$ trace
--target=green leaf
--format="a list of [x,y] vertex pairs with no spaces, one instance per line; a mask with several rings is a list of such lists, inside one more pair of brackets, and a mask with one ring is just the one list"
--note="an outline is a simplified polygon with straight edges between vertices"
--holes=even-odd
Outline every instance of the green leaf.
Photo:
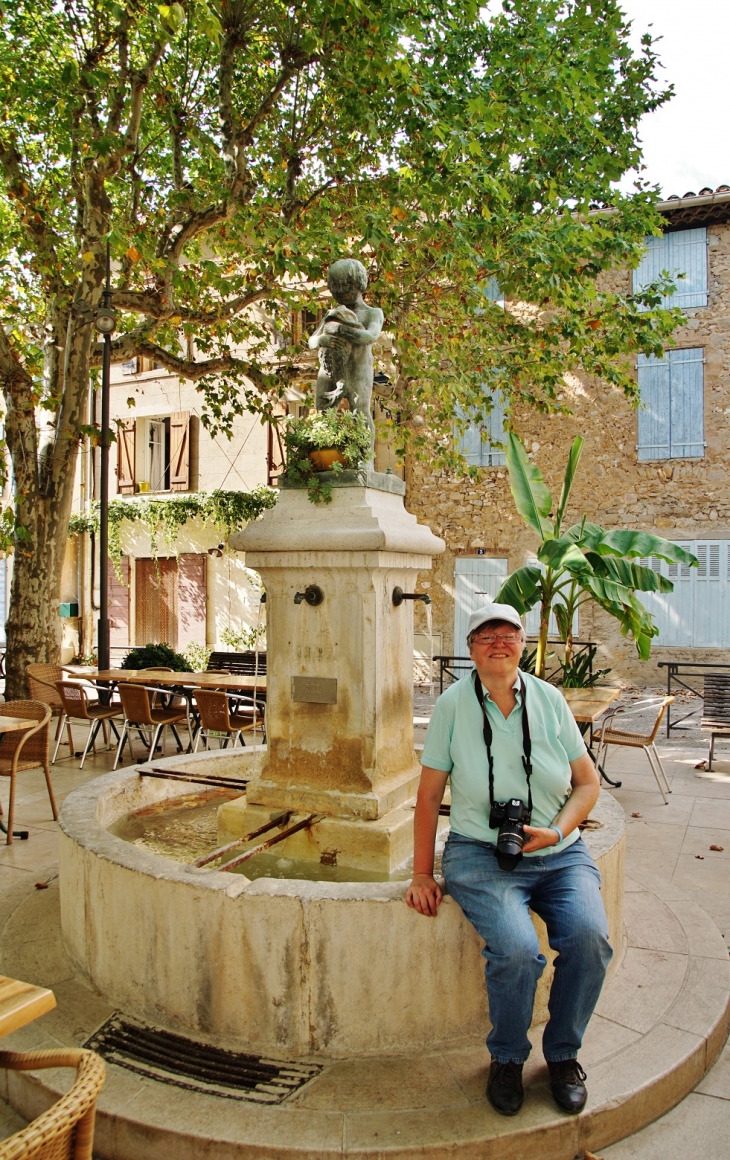
[[538,551],[537,555],[540,562],[557,571],[567,569],[572,572],[589,572],[591,567],[584,554],[577,545],[567,538],[549,539],[543,542]]
[[531,609],[541,599],[543,577],[541,570],[533,565],[527,565],[518,569],[505,580],[495,598],[496,602],[508,604],[514,608],[522,615]]
[[627,529],[618,529],[606,531],[593,525],[586,525],[581,542],[602,556],[637,557],[646,557],[654,556],[672,563],[680,563],[691,566],[698,566],[698,560],[694,555],[673,542],[646,532]]
[[581,436],[576,436],[570,450],[566,467],[562,489],[555,519],[555,536],[559,535],[562,522],[568,501],[573,481],[576,473],[584,442]]
[[651,568],[622,559],[608,556],[603,557],[589,551],[586,556],[596,574],[609,577],[632,589],[640,591],[653,591],[668,592],[673,591],[673,584],[669,579],[656,572]]
[[537,466],[530,461],[520,440],[514,432],[509,432],[506,444],[506,457],[512,493],[518,512],[533,530],[543,539],[551,538],[553,534],[552,524],[546,518],[551,510],[552,498],[549,491]]

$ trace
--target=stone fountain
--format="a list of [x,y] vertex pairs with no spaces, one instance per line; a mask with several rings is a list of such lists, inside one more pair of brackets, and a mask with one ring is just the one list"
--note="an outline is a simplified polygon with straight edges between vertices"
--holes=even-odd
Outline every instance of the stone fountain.
[[[412,854],[413,808],[419,769],[413,734],[413,599],[419,578],[445,544],[405,509],[403,480],[365,468],[331,475],[331,503],[314,505],[303,486],[283,487],[277,505],[228,541],[262,575],[267,597],[267,745],[171,761],[176,770],[200,771],[210,765],[240,779],[245,792],[219,809],[219,841],[224,844],[261,830],[285,812],[299,829],[276,847],[283,857],[338,867],[338,882],[247,877],[216,867],[177,864],[124,842],[108,830],[121,816],[188,792],[190,785],[145,777],[133,769],[104,777],[68,798],[63,811],[61,849],[62,920],[66,947],[86,977],[119,1007],[151,1021],[242,1050],[306,1057],[398,1052],[467,1042],[488,1017],[478,938],[456,905],[447,898],[436,922],[428,922],[403,905],[404,882],[388,879]],[[338,302],[309,342],[320,347],[319,406],[336,406],[339,394],[368,415],[373,373],[371,347],[382,326],[382,313],[364,304],[365,270],[348,260],[333,265],[329,283]],[[609,797],[601,807],[604,824],[593,850],[602,862],[607,909],[615,945],[620,945],[623,895],[623,826],[621,810]],[[544,1019],[548,977],[543,978],[535,1018]],[[356,879],[364,871],[381,881],[347,881],[348,869]],[[419,965],[418,999],[411,984],[414,963]]]

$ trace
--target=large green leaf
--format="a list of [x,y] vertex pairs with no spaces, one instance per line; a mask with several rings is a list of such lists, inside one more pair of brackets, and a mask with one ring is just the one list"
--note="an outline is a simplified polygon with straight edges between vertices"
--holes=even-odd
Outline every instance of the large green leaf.
[[648,567],[634,563],[632,561],[609,556],[600,556],[596,553],[589,551],[585,556],[596,574],[614,579],[628,588],[643,591],[653,591],[668,592],[673,591],[673,585],[670,580]]
[[543,577],[540,569],[532,565],[527,565],[513,572],[504,582],[496,596],[496,602],[511,605],[522,615],[531,609],[541,598]]
[[552,524],[546,518],[550,512],[552,504],[552,497],[537,466],[530,461],[520,440],[513,432],[509,432],[506,444],[506,457],[512,494],[519,513],[542,540],[552,538],[553,534]]
[[580,458],[584,442],[580,436],[576,436],[571,447],[566,467],[562,489],[555,518],[555,535],[559,536],[563,518]]
[[586,525],[580,542],[602,556],[633,557],[647,557],[654,556],[669,562],[698,566],[698,560],[694,555],[673,542],[646,532],[627,529],[617,529],[606,531],[593,525]]
[[590,571],[590,565],[580,548],[572,541],[566,537],[558,539],[551,539],[544,541],[537,553],[539,561],[556,571],[567,569],[572,572],[581,571]]

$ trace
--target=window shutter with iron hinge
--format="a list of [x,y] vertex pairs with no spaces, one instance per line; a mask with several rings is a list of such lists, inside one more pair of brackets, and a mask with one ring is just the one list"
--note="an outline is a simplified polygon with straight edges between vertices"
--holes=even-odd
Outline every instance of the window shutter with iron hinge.
[[181,412],[170,415],[170,491],[186,491],[190,489],[190,412]]
[[135,419],[124,419],[119,425],[117,435],[117,490],[119,494],[134,494],[135,486],[135,463],[136,423]]

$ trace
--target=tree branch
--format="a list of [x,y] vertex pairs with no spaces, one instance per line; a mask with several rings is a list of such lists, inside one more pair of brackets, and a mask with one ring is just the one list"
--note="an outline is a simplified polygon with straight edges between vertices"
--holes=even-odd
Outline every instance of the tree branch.
[[[152,342],[138,330],[119,337],[112,342],[112,362],[121,363],[138,355],[149,358],[180,377],[196,381],[207,376],[227,373],[249,379],[263,393],[271,391],[282,378],[292,378],[298,373],[296,368],[285,366],[273,366],[268,373],[256,365],[230,355],[223,355],[198,362],[178,357]],[[103,344],[99,343],[92,354],[90,367],[101,367]]]
[[113,294],[113,303],[115,307],[130,312],[142,314],[158,322],[168,321],[173,318],[178,318],[183,322],[206,326],[234,316],[250,305],[263,298],[273,287],[267,286],[250,291],[235,298],[221,303],[216,309],[208,311],[195,311],[172,305],[160,294],[129,290],[115,290]]

